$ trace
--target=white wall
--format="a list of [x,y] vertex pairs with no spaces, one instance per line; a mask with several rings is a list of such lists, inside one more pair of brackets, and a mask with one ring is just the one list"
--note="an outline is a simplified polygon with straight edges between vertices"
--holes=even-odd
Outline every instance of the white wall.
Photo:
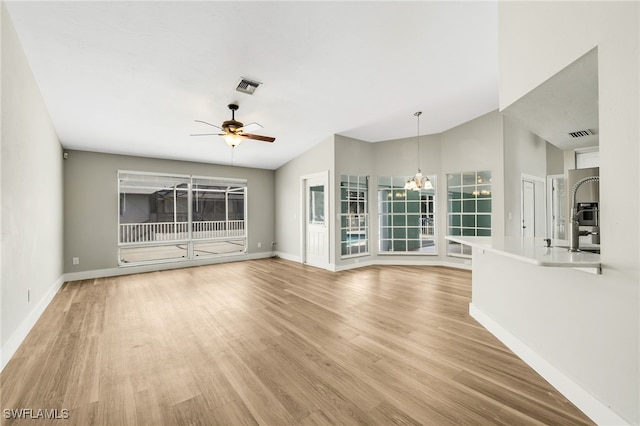
[[[2,213],[1,228],[1,368],[5,366],[39,316],[62,283],[63,209],[62,150],[38,87],[3,2],[0,6],[1,12],[2,99],[1,128],[1,209]],[[30,302],[26,299],[30,288]]]
[[[329,170],[330,181],[329,186],[329,217],[333,222],[330,228],[335,225],[334,202],[334,165],[335,161],[334,148],[334,137],[331,136],[304,153],[277,169],[275,173],[275,209],[277,213],[275,228],[276,238],[276,251],[281,257],[300,262],[300,243],[301,239],[300,230],[300,216],[301,202],[300,177],[306,175]],[[335,265],[335,254],[334,235],[330,232],[330,264]]]
[[[571,335],[580,336],[580,340],[571,344],[547,345],[545,324],[532,317],[527,329],[511,330],[524,341],[542,342],[532,347],[583,388],[630,423],[640,424],[640,349],[639,240],[638,201],[640,132],[638,124],[640,95],[639,83],[640,2],[500,2],[500,108],[503,109],[594,47],[598,47],[600,158],[600,167],[602,275],[573,277],[570,282],[558,280],[555,305],[580,326],[565,331]],[[503,318],[504,323],[515,323],[519,313],[514,309],[510,314],[515,319]],[[533,285],[522,292],[537,292]]]

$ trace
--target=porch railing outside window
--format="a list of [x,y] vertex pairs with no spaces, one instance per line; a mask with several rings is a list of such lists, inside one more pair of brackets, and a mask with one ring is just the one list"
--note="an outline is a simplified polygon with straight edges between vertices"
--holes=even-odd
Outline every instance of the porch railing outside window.
[[[184,240],[189,238],[189,222],[183,222],[173,223],[165,222],[160,222],[156,223],[130,223],[120,224],[120,243],[138,243],[160,241]],[[209,238],[215,238],[238,237],[244,236],[245,230],[245,220],[234,220],[232,221],[204,221],[192,223],[192,238],[196,239]]]

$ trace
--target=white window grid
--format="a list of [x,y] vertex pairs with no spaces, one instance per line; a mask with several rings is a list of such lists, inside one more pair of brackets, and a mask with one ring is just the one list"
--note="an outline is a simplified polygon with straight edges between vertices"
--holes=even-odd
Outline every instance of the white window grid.
[[340,202],[341,220],[340,224],[341,244],[341,257],[345,258],[369,255],[369,233],[368,176],[348,175],[341,175],[340,190]]

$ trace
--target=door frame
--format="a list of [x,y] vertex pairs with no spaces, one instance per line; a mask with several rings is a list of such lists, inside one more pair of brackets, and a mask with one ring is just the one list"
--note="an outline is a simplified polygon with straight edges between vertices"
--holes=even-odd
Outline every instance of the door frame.
[[306,250],[307,242],[307,208],[306,185],[308,180],[315,179],[324,179],[326,183],[325,194],[325,219],[327,222],[327,262],[323,269],[331,270],[331,250],[333,239],[333,221],[331,217],[333,211],[331,207],[333,205],[330,188],[331,188],[330,175],[330,170],[300,176],[300,240],[300,263],[306,264],[307,258]]
[[[547,205],[547,231],[548,235],[547,238],[554,238],[554,227],[556,220],[554,220],[553,207],[554,191],[553,180],[563,178],[565,182],[565,197],[564,202],[560,207],[560,211],[566,214],[565,212],[566,208],[566,186],[567,180],[565,174],[556,174],[552,175],[547,175],[547,195],[546,199]],[[562,239],[566,239],[566,224],[567,219],[565,216],[565,227],[564,231],[565,233]]]
[[[522,236],[524,232],[522,226],[524,218],[524,202],[523,185],[524,181],[532,182],[534,186],[534,230],[533,234],[535,238],[542,231],[544,236],[547,232],[547,222],[546,217],[547,213],[546,202],[546,184],[545,179],[535,176],[521,173],[520,186],[520,193],[521,197],[520,208],[520,235]],[[543,206],[538,206],[539,201]]]

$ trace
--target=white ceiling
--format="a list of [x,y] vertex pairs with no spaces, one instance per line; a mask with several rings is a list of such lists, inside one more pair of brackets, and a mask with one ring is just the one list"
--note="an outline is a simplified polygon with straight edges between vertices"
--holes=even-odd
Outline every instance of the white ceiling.
[[[563,150],[572,150],[596,147],[599,143],[599,126],[598,59],[598,53],[595,47],[502,111],[504,114],[518,121],[529,130]],[[585,137],[573,138],[568,133],[589,130],[594,134]]]
[[[498,108],[498,2],[165,2],[136,1],[128,2],[34,2],[6,1],[7,7],[64,148],[226,164],[232,161],[231,150],[220,137],[189,137],[191,133],[209,132],[212,128],[193,121],[197,119],[217,124],[231,117],[226,105],[235,101],[241,106],[235,118],[245,123],[258,122],[265,127],[254,133],[277,137],[274,144],[247,140],[234,150],[234,165],[275,169],[335,133],[371,142],[416,136],[415,111],[422,110],[420,134],[438,133]],[[242,76],[263,82],[252,96],[234,90]]]

